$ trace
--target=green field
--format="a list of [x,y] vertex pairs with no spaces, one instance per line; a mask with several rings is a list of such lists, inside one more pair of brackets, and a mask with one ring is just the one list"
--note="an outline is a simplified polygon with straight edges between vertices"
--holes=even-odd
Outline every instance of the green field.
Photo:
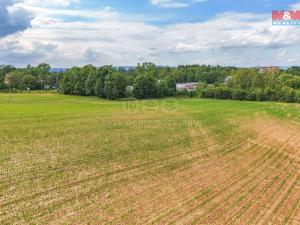
[[90,97],[80,97],[51,94],[32,93],[28,94],[0,94],[0,224],[188,224],[300,224],[300,171],[298,166],[300,161],[300,106],[295,104],[225,101],[197,99],[171,99],[140,101],[108,101]]

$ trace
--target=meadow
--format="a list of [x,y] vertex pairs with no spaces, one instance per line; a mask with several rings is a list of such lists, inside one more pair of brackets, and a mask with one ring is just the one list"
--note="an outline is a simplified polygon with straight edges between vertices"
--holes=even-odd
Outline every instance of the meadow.
[[210,100],[191,98],[171,98],[156,100],[124,101],[110,101],[92,97],[83,97],[41,93],[28,93],[24,94],[0,94],[0,224],[143,224],[300,224],[300,106],[296,104]]

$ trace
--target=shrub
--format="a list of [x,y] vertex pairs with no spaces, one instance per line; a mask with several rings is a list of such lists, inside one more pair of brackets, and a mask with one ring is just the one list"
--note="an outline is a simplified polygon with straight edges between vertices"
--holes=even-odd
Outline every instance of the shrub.
[[191,98],[196,96],[196,91],[189,91],[188,94],[189,98],[190,96]]
[[226,87],[216,87],[216,89],[215,87],[213,91],[214,93],[214,97],[217,99],[231,99],[232,97],[232,92],[230,88]]
[[238,89],[234,89],[232,92],[232,99],[235,100],[241,100],[239,101],[246,100],[247,98],[247,94],[248,92],[244,90]]
[[167,82],[163,80],[159,82],[157,82],[157,97],[166,97],[171,95],[171,90],[168,86]]
[[255,101],[256,99],[256,95],[254,90],[249,90],[251,91],[248,91],[246,96],[246,100],[251,101]]
[[257,102],[258,101],[264,101],[265,99],[264,91],[260,88],[258,88],[254,90],[253,93],[255,94]]
[[278,97],[277,95],[278,91],[275,90],[270,88],[266,88],[264,91],[264,100],[269,101],[278,101]]
[[214,93],[213,88],[207,87],[206,88],[200,89],[199,94],[201,98],[214,98]]
[[293,89],[285,86],[281,88],[278,94],[279,94],[279,100],[282,101],[286,102],[291,103],[296,101],[296,93],[294,89]]
[[188,96],[188,94],[189,94],[187,90],[183,89],[185,90],[176,90],[176,91],[175,95],[180,97],[181,96]]
[[296,90],[298,91],[295,91],[295,102],[300,103],[300,91]]

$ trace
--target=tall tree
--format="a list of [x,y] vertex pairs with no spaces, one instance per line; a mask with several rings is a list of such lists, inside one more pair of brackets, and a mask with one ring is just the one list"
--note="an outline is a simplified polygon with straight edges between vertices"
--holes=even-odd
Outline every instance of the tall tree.
[[143,76],[141,75],[136,78],[134,82],[134,86],[133,93],[134,97],[138,98],[139,99],[151,98],[156,97],[157,92],[157,88],[155,79],[153,77],[149,76]]
[[106,98],[111,99],[121,98],[125,97],[127,84],[126,85],[126,80],[124,76],[121,74],[116,72],[106,77],[105,81],[105,85],[104,90]]

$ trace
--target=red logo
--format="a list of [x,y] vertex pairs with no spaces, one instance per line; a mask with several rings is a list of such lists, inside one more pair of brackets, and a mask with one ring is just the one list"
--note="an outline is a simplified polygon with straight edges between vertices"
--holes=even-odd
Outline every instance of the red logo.
[[300,10],[283,10],[279,11],[273,11],[272,14],[272,19],[273,21],[292,20],[300,20]]

